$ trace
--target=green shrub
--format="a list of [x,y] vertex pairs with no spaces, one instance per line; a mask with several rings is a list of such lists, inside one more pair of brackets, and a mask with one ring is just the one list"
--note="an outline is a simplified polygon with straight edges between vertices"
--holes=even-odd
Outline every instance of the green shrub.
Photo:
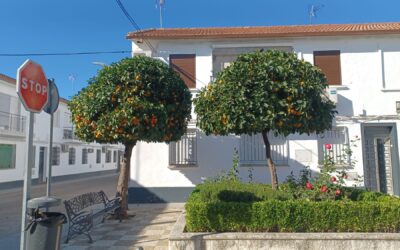
[[288,193],[283,191],[277,190],[273,190],[270,185],[250,183],[241,183],[240,181],[232,180],[223,180],[216,182],[207,182],[203,184],[198,185],[194,190],[192,194],[193,198],[206,202],[224,201],[237,202],[252,202],[266,200],[270,199],[285,200],[291,199],[293,197]]
[[237,231],[244,232],[248,231],[257,232],[400,232],[400,203],[398,200],[384,201],[360,201],[356,202],[350,201],[320,201],[320,202],[300,200],[277,200],[271,199],[258,202],[226,202],[222,201],[206,202],[192,199],[187,202],[186,207],[186,222],[187,230],[191,232],[222,232]]

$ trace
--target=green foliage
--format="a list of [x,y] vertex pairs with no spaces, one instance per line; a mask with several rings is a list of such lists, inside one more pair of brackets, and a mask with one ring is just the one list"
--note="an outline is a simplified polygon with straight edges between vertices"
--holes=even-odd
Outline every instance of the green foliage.
[[168,142],[180,139],[186,129],[187,124],[190,118],[191,106],[191,94],[181,78],[167,65],[159,60],[142,56],[124,59],[100,70],[97,76],[89,80],[89,85],[72,98],[68,105],[71,111],[72,121],[75,125],[75,133],[81,139],[88,142],[95,141],[101,143],[131,143],[140,140],[148,142]]
[[291,198],[291,196],[285,192],[281,191],[274,191],[270,185],[250,183],[243,183],[236,180],[228,180],[226,179],[215,182],[207,182],[199,185],[195,188],[190,197],[189,200],[196,200],[205,202],[222,201],[233,201],[248,202],[265,200],[272,199],[282,200],[286,200]]
[[387,201],[375,202],[327,201],[316,202],[301,200],[287,200],[283,201],[271,199],[257,202],[201,202],[197,200],[191,200],[186,203],[186,227],[189,232],[222,232],[237,231],[244,232],[248,231],[255,232],[400,232],[400,203],[398,200],[389,202]]
[[331,122],[335,112],[333,103],[323,96],[324,91],[327,85],[325,76],[318,68],[303,60],[299,60],[296,54],[273,50],[269,50],[265,52],[260,51],[239,56],[236,61],[219,73],[215,82],[202,89],[194,102],[199,127],[207,134],[215,134],[226,135],[230,133],[239,134],[252,134],[272,130],[284,135],[297,132],[301,134],[315,132],[319,133],[331,128]]

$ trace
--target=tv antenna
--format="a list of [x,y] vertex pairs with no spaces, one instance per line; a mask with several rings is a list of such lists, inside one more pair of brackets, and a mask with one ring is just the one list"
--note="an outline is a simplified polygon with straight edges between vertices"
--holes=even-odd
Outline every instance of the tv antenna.
[[72,85],[72,91],[74,94],[74,82],[76,79],[76,75],[74,74],[69,74],[68,79],[69,80],[71,81]]
[[312,20],[317,17],[317,12],[323,8],[324,6],[325,5],[321,4],[316,5],[312,4],[313,5],[309,5],[308,10],[309,19],[309,23],[312,24]]
[[160,24],[160,28],[163,28],[163,12],[164,8],[165,0],[156,0],[156,8],[159,8],[159,12]]

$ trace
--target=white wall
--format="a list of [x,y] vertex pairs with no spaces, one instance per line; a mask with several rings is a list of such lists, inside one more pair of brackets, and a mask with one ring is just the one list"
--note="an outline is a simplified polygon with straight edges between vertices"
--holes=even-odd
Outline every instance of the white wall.
[[[218,47],[232,47],[291,46],[300,58],[313,63],[313,51],[324,50],[341,50],[341,64],[342,86],[338,87],[338,116],[348,118],[335,122],[336,125],[347,126],[349,133],[349,138],[361,137],[361,123],[386,122],[396,123],[399,130],[399,120],[395,118],[396,112],[395,102],[400,100],[400,87],[395,82],[400,80],[400,71],[397,64],[400,60],[400,35],[384,35],[376,36],[303,38],[230,40],[207,41],[203,40],[151,41],[157,50],[151,56],[161,58],[168,63],[169,54],[196,53],[196,67],[197,89],[208,83],[212,74],[212,49]],[[215,176],[220,170],[228,170],[232,164],[232,156],[234,148],[238,148],[238,137],[206,137],[202,135],[198,142],[198,167],[183,169],[168,169],[168,145],[159,143],[138,143],[133,152],[132,157],[131,186],[160,187],[182,187],[193,186],[201,181],[202,177]],[[284,180],[291,171],[297,172],[302,169],[302,165],[309,165],[313,171],[318,171],[318,158],[317,141],[311,137],[291,135],[289,145],[289,154],[291,159],[287,167],[278,167],[279,180]],[[349,170],[355,174],[363,175],[362,140],[358,140],[353,156],[356,163],[353,170]],[[253,173],[256,182],[269,182],[270,178],[266,167],[255,166]],[[301,149],[310,149],[312,153],[312,162],[298,162],[295,158],[295,151]],[[248,173],[248,168],[240,167],[241,177],[246,180]],[[146,49],[133,44],[133,51],[141,53]],[[391,120],[376,116],[392,116]]]

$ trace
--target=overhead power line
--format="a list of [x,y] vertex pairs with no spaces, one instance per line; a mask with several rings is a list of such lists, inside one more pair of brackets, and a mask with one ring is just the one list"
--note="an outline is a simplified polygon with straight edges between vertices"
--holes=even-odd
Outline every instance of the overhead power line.
[[124,51],[103,51],[83,52],[67,52],[47,53],[0,53],[0,56],[5,57],[9,57],[28,56],[68,56],[83,55],[87,55],[106,54],[117,54],[130,53],[133,51],[126,51],[122,50]]
[[[117,3],[119,7],[122,11],[123,13],[133,26],[140,34],[142,30],[131,15],[128,12],[125,8],[121,1],[120,0],[116,0]],[[156,52],[156,50],[152,45],[150,42],[145,39],[142,38],[142,39],[152,51]]]

